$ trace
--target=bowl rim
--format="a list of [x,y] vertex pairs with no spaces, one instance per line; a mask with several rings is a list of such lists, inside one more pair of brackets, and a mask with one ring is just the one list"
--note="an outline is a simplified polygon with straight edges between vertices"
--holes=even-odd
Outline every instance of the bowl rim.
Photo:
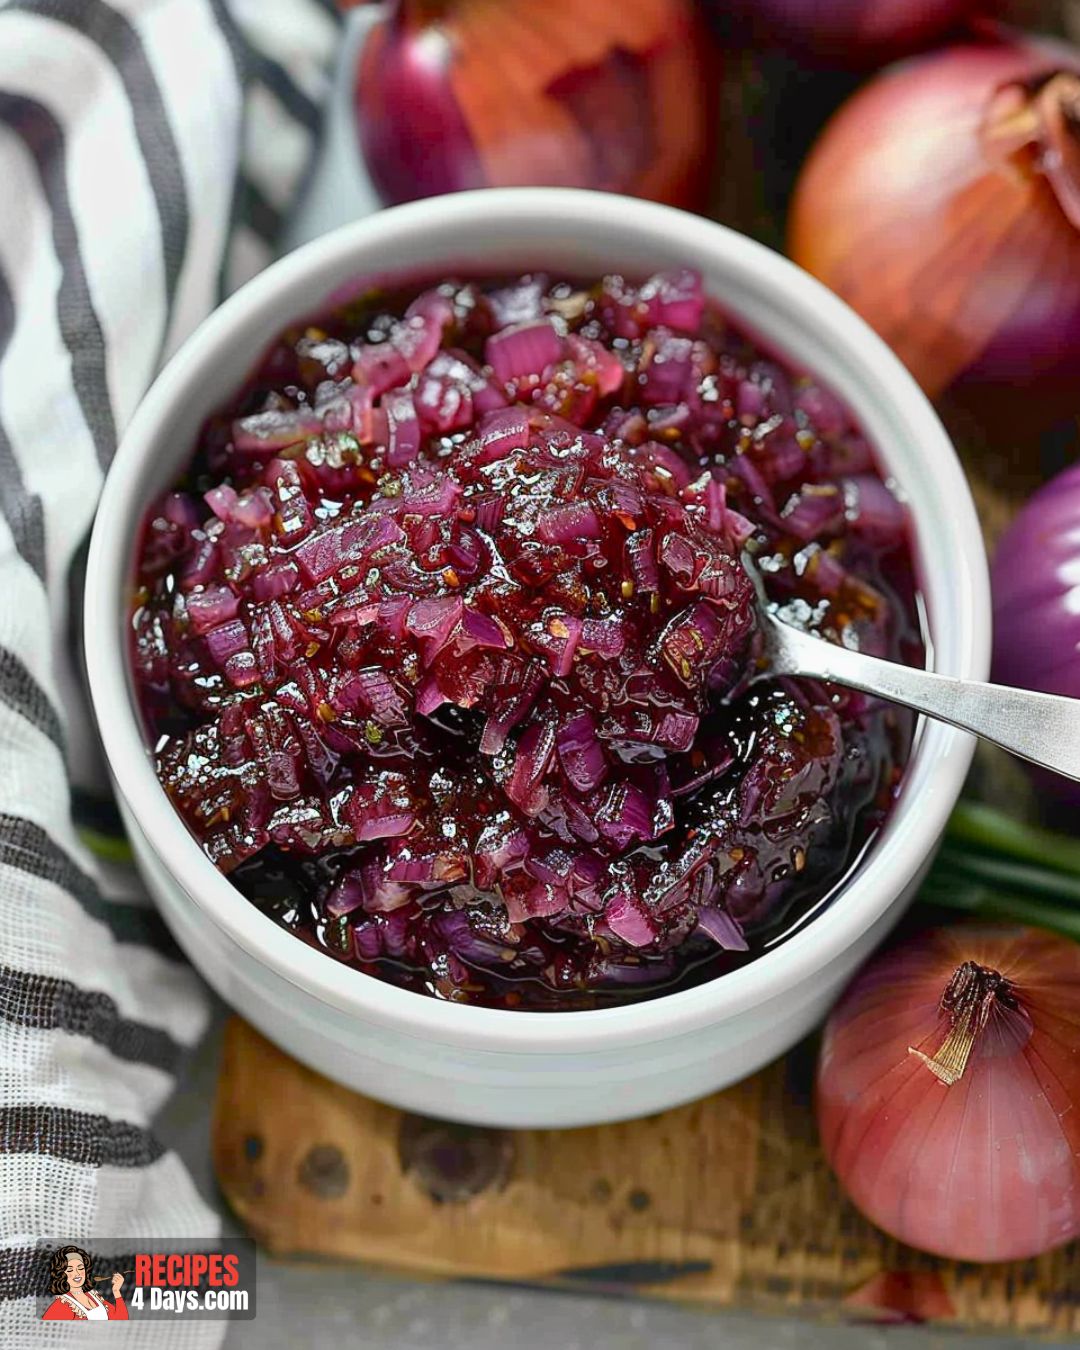
[[[532,239],[545,221],[619,233],[620,228],[685,247],[688,260],[708,254],[749,275],[773,303],[793,313],[793,331],[812,314],[817,330],[863,373],[920,446],[926,481],[911,486],[950,503],[946,519],[952,564],[946,630],[933,620],[930,633],[954,653],[939,669],[958,677],[984,679],[989,667],[990,597],[985,551],[970,492],[949,438],[922,391],[889,348],[844,302],[791,262],[757,242],[712,221],[657,204],[577,189],[516,188],[482,190],[410,203],[349,223],[283,257],[233,294],[200,325],[158,375],[131,420],[107,476],[93,531],[86,572],[84,642],[92,702],[114,783],[167,871],[201,913],[253,958],[299,989],[365,1022],[439,1043],[477,1050],[567,1054],[614,1048],[682,1035],[780,997],[834,962],[889,910],[932,855],[963,782],[974,750],[973,737],[941,724],[924,724],[905,771],[904,788],[887,824],[833,903],[796,934],[742,967],[698,986],[625,1006],[560,1013],[491,1009],[447,1002],[404,990],[341,964],[292,936],[255,908],[215,869],[175,812],[154,773],[128,688],[127,659],[116,630],[140,493],[141,472],[174,408],[190,395],[197,368],[211,350],[221,350],[247,315],[282,291],[333,265],[345,276],[354,254],[376,255],[379,244],[409,230],[468,237],[495,218]],[[913,492],[912,513],[917,537],[920,521]],[[800,362],[797,340],[789,351]]]

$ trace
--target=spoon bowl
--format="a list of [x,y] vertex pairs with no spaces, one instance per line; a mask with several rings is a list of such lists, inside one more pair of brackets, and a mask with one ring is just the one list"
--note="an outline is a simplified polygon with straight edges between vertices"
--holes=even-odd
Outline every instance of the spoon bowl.
[[743,564],[757,591],[764,647],[758,679],[783,675],[808,677],[835,683],[893,702],[987,740],[1024,759],[1075,781],[1080,781],[1080,699],[1018,689],[971,679],[962,679],[878,658],[838,645],[784,622],[767,596],[754,558],[744,551]]

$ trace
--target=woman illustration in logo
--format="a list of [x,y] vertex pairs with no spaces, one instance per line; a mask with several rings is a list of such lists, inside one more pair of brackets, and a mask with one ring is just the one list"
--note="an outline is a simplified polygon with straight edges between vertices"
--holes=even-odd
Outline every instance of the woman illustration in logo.
[[43,1320],[129,1320],[128,1310],[120,1292],[124,1276],[119,1272],[112,1274],[113,1305],[101,1298],[93,1288],[93,1281],[91,1260],[87,1252],[76,1246],[70,1245],[56,1250],[52,1256],[50,1268],[50,1293],[57,1295],[43,1315]]

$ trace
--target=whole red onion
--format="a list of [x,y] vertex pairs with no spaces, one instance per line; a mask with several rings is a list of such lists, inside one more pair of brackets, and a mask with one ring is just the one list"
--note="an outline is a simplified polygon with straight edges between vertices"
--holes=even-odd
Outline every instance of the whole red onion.
[[709,47],[691,0],[588,0],[587,16],[546,0],[392,0],[385,16],[369,35],[360,56],[355,99],[361,146],[376,188],[391,203],[482,186],[554,185],[587,187],[621,192],[692,208],[703,206],[707,193],[710,115],[706,65]]
[[957,1260],[998,1261],[1029,1258],[1080,1236],[1080,1056],[1076,1051],[1080,1013],[1080,944],[1030,927],[963,925],[927,932],[876,958],[854,981],[830,1017],[824,1036],[817,1081],[817,1115],[825,1154],[851,1199],[880,1228],[915,1247]]
[[1080,607],[1077,603],[1080,580],[1080,464],[1074,464],[1034,493],[1001,537],[992,562],[994,629],[993,678],[1001,683],[1080,698]]
[[963,22],[976,8],[980,0],[711,0],[720,14],[731,17],[735,28],[742,24],[756,41],[785,48],[847,66],[877,65],[927,47]]
[[1055,409],[1058,399],[1075,408],[1080,359],[1080,51],[1062,44],[1006,37],[953,47],[891,68],[857,93],[828,125],[800,175],[788,237],[793,258],[837,291],[886,338],[933,397],[954,384],[1006,390],[1028,424]]
[[[994,627],[992,678],[1001,684],[1080,698],[1080,465],[1072,465],[1034,493],[1002,536],[995,552],[991,569]],[[1041,789],[1072,805],[1080,805],[1080,784],[1027,766]]]

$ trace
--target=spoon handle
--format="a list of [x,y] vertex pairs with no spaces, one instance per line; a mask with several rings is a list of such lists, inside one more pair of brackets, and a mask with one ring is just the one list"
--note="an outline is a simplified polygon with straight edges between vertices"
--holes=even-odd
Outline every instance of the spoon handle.
[[815,677],[876,695],[972,733],[998,745],[1019,757],[1080,782],[1080,700],[940,675],[848,650],[774,621],[775,642],[773,672]]

